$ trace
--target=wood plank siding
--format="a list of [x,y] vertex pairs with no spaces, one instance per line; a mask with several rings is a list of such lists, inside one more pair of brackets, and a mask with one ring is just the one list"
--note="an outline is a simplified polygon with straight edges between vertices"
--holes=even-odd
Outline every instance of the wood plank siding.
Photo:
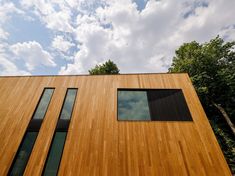
[[[6,175],[9,169],[42,93],[45,87],[50,87],[55,88],[54,92],[25,171],[23,175],[34,176],[41,175],[47,156],[59,116],[67,88],[78,88],[78,91],[59,169],[59,175],[80,175],[84,176],[88,175],[115,176],[140,176],[189,175],[201,176],[206,175],[231,175],[231,173],[195,91],[187,74],[127,74],[125,75],[116,75],[90,76],[86,75],[76,76],[33,76],[11,77],[0,77],[0,175]],[[117,88],[159,88],[182,89],[186,101],[190,111],[193,121],[133,121],[117,121]]]

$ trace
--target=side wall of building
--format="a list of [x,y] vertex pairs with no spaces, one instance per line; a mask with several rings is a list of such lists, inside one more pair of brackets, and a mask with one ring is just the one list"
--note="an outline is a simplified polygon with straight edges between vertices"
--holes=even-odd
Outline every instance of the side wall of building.
[[[59,170],[59,175],[153,175],[231,175],[230,171],[198,98],[187,74],[137,74],[132,75],[80,76],[55,76],[21,77],[0,77],[0,175],[6,175],[9,169],[42,93],[45,87],[54,87],[55,89],[53,96],[40,130],[28,163],[25,171],[25,175],[41,175],[50,145],[66,92],[67,88],[78,88],[78,92]],[[160,122],[156,121],[148,122],[126,122],[117,120],[117,88],[176,88],[182,89],[191,114],[194,122]]]

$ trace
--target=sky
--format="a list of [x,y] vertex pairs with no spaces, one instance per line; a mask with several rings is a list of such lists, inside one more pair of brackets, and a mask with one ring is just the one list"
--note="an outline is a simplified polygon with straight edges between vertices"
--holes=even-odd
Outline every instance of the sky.
[[235,40],[235,0],[199,0],[195,1],[189,0],[77,0],[10,0],[0,0],[0,75],[53,75],[88,74],[88,70],[97,64],[101,64],[110,59],[116,63],[120,70],[120,73],[133,73],[166,72],[171,65],[175,50],[183,43],[193,41],[206,42],[219,35],[226,41],[230,41]]

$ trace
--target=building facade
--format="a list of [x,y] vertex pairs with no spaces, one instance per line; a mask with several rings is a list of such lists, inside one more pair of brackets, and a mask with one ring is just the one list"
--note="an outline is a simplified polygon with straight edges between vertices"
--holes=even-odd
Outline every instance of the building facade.
[[87,75],[69,76],[32,76],[0,77],[0,175],[67,175],[111,175],[115,176],[140,175],[232,175],[196,93],[187,74],[181,74],[143,74],[101,75],[91,76]]

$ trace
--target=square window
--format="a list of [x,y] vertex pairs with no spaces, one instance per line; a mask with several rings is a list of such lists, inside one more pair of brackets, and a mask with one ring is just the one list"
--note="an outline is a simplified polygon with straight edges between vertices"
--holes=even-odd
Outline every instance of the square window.
[[186,102],[183,93],[181,89],[118,89],[118,120],[139,121],[137,120],[150,121],[192,121],[192,118]]

